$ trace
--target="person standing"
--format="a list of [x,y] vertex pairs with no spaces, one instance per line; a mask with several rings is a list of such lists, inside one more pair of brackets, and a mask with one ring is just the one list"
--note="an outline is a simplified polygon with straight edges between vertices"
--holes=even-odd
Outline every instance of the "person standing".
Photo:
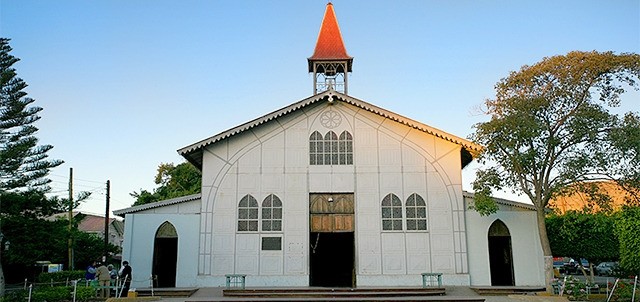
[[129,265],[128,261],[124,261],[123,263],[123,267],[120,275],[121,279],[124,281],[124,287],[123,289],[124,295],[127,295],[129,290],[132,278],[132,269]]
[[93,261],[87,268],[85,274],[85,278],[87,281],[91,281],[95,279],[96,271],[96,261]]
[[109,289],[111,278],[110,273],[108,269],[104,264],[100,264],[96,271],[96,278],[98,279],[100,288],[100,298],[109,298],[110,296],[110,287]]

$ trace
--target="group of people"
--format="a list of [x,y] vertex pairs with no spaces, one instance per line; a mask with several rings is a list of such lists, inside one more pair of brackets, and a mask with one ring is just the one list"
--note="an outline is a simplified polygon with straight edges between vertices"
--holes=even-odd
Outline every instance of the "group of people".
[[122,292],[126,294],[129,290],[132,277],[132,270],[129,265],[128,261],[124,261],[122,267],[119,272],[110,263],[107,267],[105,264],[95,261],[87,267],[85,275],[85,280],[97,280],[100,287],[100,298],[110,298],[110,291],[109,287],[112,283],[115,284],[115,281],[119,275],[120,279],[124,281]]

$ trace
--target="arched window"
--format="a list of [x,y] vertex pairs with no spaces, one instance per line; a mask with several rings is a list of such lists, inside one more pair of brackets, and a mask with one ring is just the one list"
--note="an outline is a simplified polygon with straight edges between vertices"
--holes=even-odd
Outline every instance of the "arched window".
[[240,201],[238,205],[238,231],[244,232],[249,231],[258,231],[258,204],[256,199],[252,195],[246,194]]
[[323,141],[323,137],[318,131],[314,131],[310,137],[310,165],[323,165],[324,147]]
[[394,194],[390,193],[382,199],[382,220],[383,230],[402,230],[402,204],[400,199]]
[[327,165],[338,165],[339,161],[338,160],[338,136],[332,131],[330,131],[325,134],[324,141],[324,151],[325,149],[324,164]]
[[340,165],[349,165],[353,164],[353,139],[351,134],[347,131],[343,131],[339,138],[339,151],[338,149],[339,155]]
[[407,226],[407,230],[427,230],[426,208],[426,204],[423,198],[415,193],[410,195],[406,202],[406,212]]
[[338,136],[335,132],[331,131],[327,132],[323,137],[318,131],[314,131],[309,138],[309,145],[310,165],[353,165],[353,137],[348,131],[344,131]]
[[262,203],[262,231],[282,231],[282,202],[275,194],[271,194],[265,198]]

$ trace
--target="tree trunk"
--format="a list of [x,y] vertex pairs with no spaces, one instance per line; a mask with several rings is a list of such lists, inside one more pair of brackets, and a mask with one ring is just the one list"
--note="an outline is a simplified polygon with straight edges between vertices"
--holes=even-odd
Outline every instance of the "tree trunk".
[[1,240],[0,243],[0,297],[4,297],[5,289],[5,280],[3,272],[2,261],[1,254],[4,247],[2,244]]
[[546,228],[545,218],[546,214],[544,208],[539,208],[536,210],[537,214],[537,222],[542,250],[543,250],[544,262],[545,285],[548,293],[553,293],[552,282],[553,276],[553,257],[548,238]]

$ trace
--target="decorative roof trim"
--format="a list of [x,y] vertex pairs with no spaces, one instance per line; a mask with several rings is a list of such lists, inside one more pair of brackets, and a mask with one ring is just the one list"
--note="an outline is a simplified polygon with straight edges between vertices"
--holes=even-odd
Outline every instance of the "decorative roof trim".
[[366,102],[338,92],[334,90],[328,90],[319,94],[312,96],[290,105],[225,131],[213,136],[177,150],[179,154],[188,159],[188,155],[197,151],[209,145],[258,126],[265,123],[323,100],[330,101],[339,100],[357,107],[411,127],[462,146],[465,148],[475,157],[483,147],[470,141],[440,130],[406,117],[381,108]]
[[[497,204],[514,207],[519,208],[528,209],[526,210],[536,211],[536,209],[534,205],[505,199],[493,197]],[[463,191],[463,197],[474,199],[475,195],[474,193],[466,191]]]
[[143,211],[156,208],[163,207],[169,205],[173,205],[201,199],[201,194],[199,193],[197,194],[189,195],[175,198],[141,205],[113,211],[114,214],[123,217],[127,214]]

